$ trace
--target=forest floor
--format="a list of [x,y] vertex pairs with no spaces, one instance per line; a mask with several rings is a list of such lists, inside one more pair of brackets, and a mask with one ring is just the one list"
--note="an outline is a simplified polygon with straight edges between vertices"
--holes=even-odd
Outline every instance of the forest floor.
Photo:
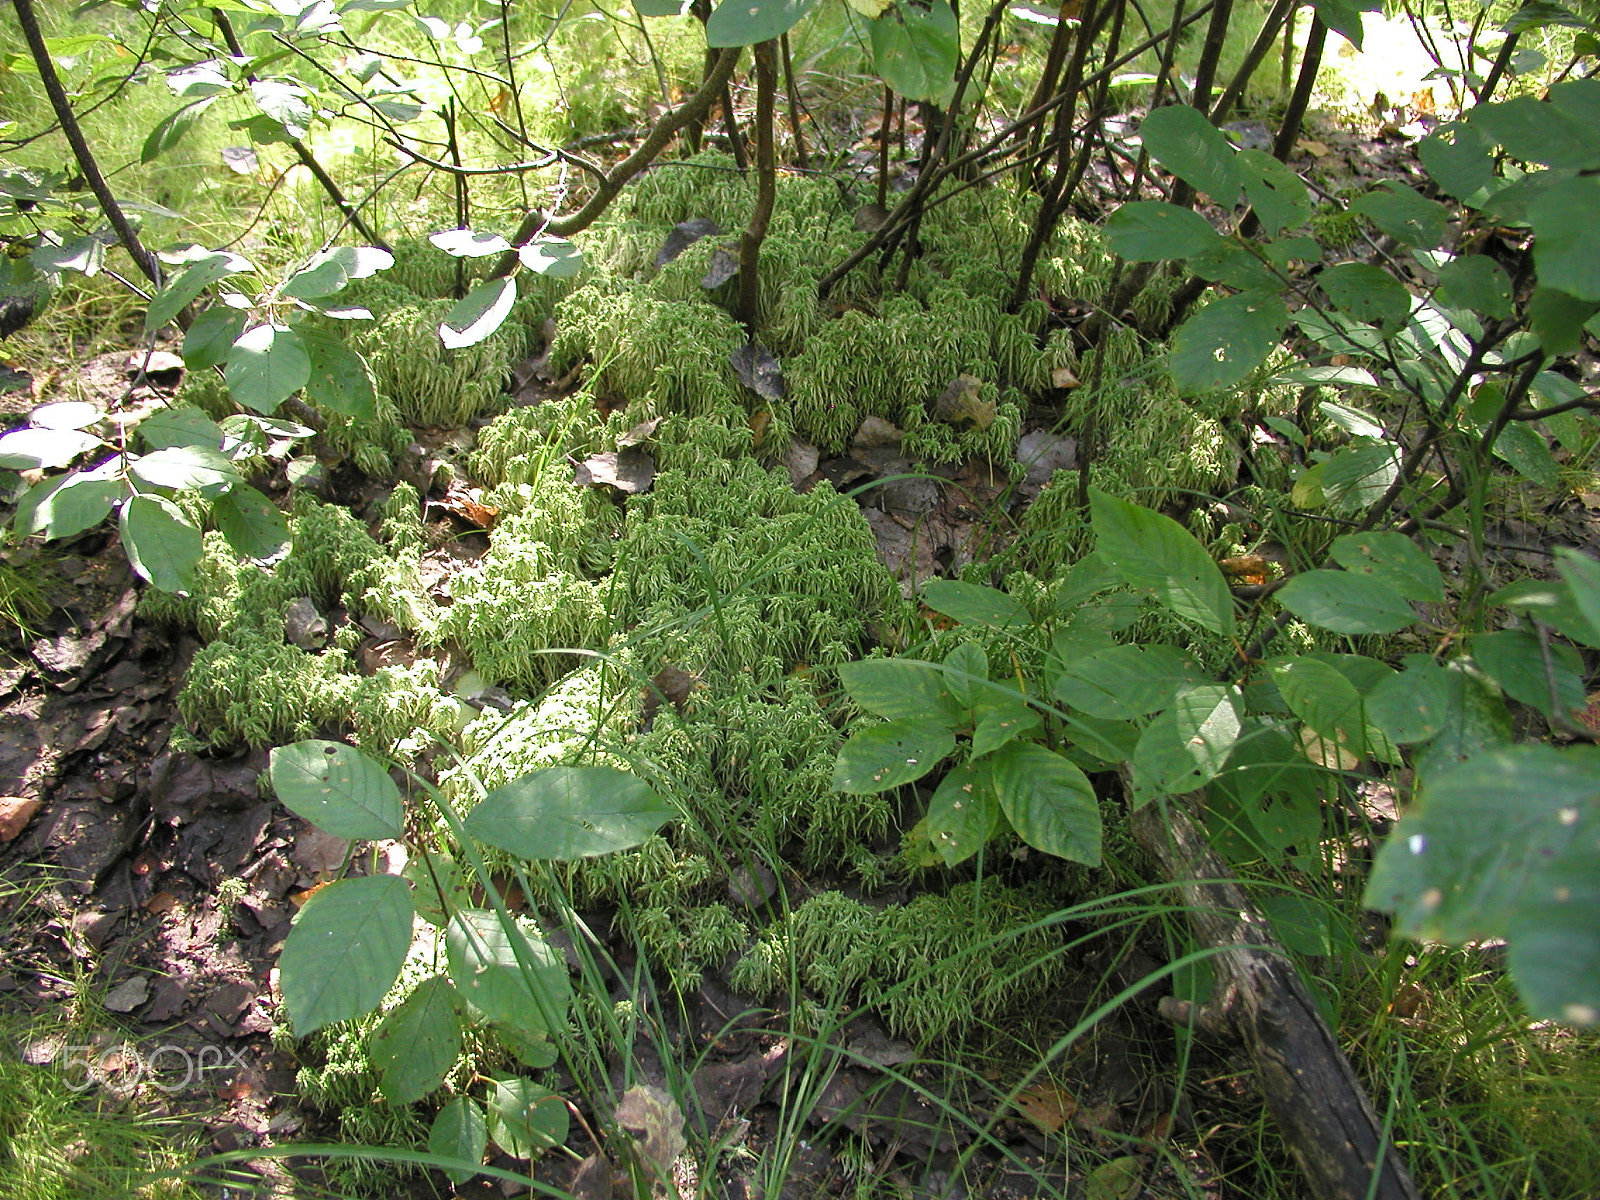
[[[341,867],[348,844],[319,833],[278,805],[259,783],[266,752],[212,758],[174,749],[175,697],[199,643],[143,624],[135,614],[140,590],[109,528],[22,554],[37,553],[44,603],[25,623],[0,627],[0,1006],[27,1034],[5,1053],[67,1073],[101,1104],[178,1117],[198,1135],[197,1150],[222,1152],[330,1139],[332,1114],[302,1106],[297,1096],[295,1051],[273,1048],[272,968],[300,899]],[[1189,1126],[1186,1179],[1170,1162],[1142,1177],[1144,1195],[1240,1195],[1194,1129],[1248,1117],[1252,1085],[1228,1053],[1213,1053],[1175,1105],[1142,1061],[1158,1032],[1153,999],[1104,1021],[1058,1079],[1033,1086],[997,1128],[1019,1156],[1047,1173],[1063,1126],[1110,1156],[1131,1154],[1174,1131],[1158,1126],[1176,1111]],[[900,1193],[956,1199],[969,1193],[1004,1199],[1037,1193],[1039,1181],[995,1160],[981,1184],[950,1173],[958,1148],[905,1084],[879,1091],[869,1107],[853,1106],[888,1071],[915,1062],[913,1050],[865,1015],[840,1031],[852,1054],[810,1108],[813,1131],[786,1171],[785,1200],[849,1191],[861,1171],[874,1170]],[[746,1142],[758,1152],[777,1137],[786,1054],[783,1020],[712,973],[686,1002],[683,1031],[714,1047],[693,1078],[698,1102],[711,1122],[737,1108],[750,1123]],[[76,395],[121,410],[161,401],[175,390],[178,372],[156,372],[133,387],[129,361],[138,336],[130,329],[128,346],[83,363],[60,358],[0,399],[8,413],[56,398],[63,377],[73,376]],[[1312,127],[1297,154],[1357,187],[1378,178],[1415,178],[1413,114],[1384,114],[1365,135],[1330,125]],[[945,472],[960,487],[938,488],[947,561],[994,532],[996,487],[980,463]],[[441,584],[487,546],[461,502],[464,491],[434,497],[428,516],[445,547],[428,556],[433,579]],[[845,490],[885,472],[864,446],[856,456],[821,461],[801,449],[790,465],[798,487],[823,477]],[[255,1164],[280,1195],[320,1195],[316,1170],[262,1159]],[[1086,983],[1138,979],[1156,964],[1107,952],[1080,964]],[[905,527],[876,507],[868,512],[887,564],[904,578],[909,554]],[[337,498],[365,521],[392,481],[352,479]],[[876,1162],[843,1161],[824,1133],[836,1121],[860,1133]],[[411,653],[379,631],[356,652],[369,669]],[[1068,454],[1041,410],[1023,426],[1035,452]],[[498,1187],[454,1191],[436,1175],[411,1178],[412,1195],[495,1195]],[[917,1068],[918,1082],[960,1099],[957,1072]],[[568,1179],[570,1165],[558,1160],[546,1177],[596,1199],[606,1192]],[[722,1183],[730,1200],[741,1200],[752,1185],[731,1168]],[[1539,545],[1549,530],[1508,530],[1520,545]],[[419,431],[424,446],[458,438],[461,431]]]

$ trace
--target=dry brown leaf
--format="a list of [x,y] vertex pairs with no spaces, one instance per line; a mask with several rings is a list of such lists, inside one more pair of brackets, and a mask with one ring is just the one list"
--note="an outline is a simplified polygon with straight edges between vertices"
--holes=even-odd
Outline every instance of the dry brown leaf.
[[1330,152],[1330,148],[1323,142],[1311,139],[1305,139],[1297,143],[1296,148],[1317,158],[1326,157]]
[[1014,1107],[1031,1122],[1045,1132],[1052,1133],[1059,1131],[1074,1114],[1078,1107],[1076,1099],[1063,1089],[1053,1084],[1042,1083],[1030,1086],[1015,1098]]

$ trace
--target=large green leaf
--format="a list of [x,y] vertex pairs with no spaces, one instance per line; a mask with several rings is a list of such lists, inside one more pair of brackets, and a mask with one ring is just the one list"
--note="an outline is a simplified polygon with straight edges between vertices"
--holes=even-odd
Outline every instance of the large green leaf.
[[953,90],[960,52],[958,20],[947,0],[935,0],[926,8],[899,3],[870,24],[874,70],[892,90],[906,99],[946,102]]
[[943,673],[937,664],[915,659],[897,658],[876,658],[841,664],[838,670],[840,681],[853,701],[865,710],[887,719],[930,719],[953,727],[961,718],[945,689]]
[[1181,389],[1191,394],[1236,385],[1261,365],[1276,346],[1289,314],[1281,298],[1274,295],[1242,293],[1215,299],[1186,320],[1174,337],[1168,365]]
[[1334,305],[1356,320],[1379,325],[1391,331],[1403,325],[1412,310],[1412,296],[1403,284],[1386,270],[1369,263],[1347,262],[1328,267],[1318,277],[1318,282]]
[[[969,711],[982,699],[990,694],[988,657],[983,647],[974,641],[960,643],[946,656],[943,666],[943,684],[954,704],[963,711]],[[916,716],[933,714],[908,712],[903,714],[879,714],[887,716],[901,715]]]
[[1385,187],[1376,188],[1360,197],[1351,206],[1351,211],[1367,217],[1383,232],[1404,244],[1425,249],[1435,247],[1443,240],[1447,230],[1448,214],[1443,205],[1423,197],[1412,188],[1388,180]]
[[122,507],[119,524],[124,549],[135,572],[159,590],[184,594],[193,584],[195,571],[203,552],[203,535],[173,503],[161,497],[143,494],[130,496]]
[[1566,547],[1556,547],[1556,561],[1559,573],[1566,586],[1557,602],[1564,600],[1573,609],[1573,615],[1565,621],[1567,636],[1586,645],[1600,647],[1600,562],[1589,556]]
[[1187,689],[1178,695],[1172,707],[1159,714],[1140,734],[1132,762],[1136,803],[1143,804],[1159,795],[1189,793],[1215,777],[1222,768],[1241,732],[1238,688],[1222,684],[1202,684]]
[[465,829],[483,842],[526,859],[566,861],[623,850],[638,845],[678,813],[638,777],[610,766],[556,766],[525,775],[488,793],[466,818]]
[[80,429],[66,429],[23,427],[0,436],[0,468],[23,471],[65,467],[82,454],[98,448],[109,448],[103,440]]
[[462,1050],[457,993],[446,976],[434,976],[420,983],[404,1001],[388,1014],[369,1039],[369,1055],[378,1072],[380,1090],[391,1105],[405,1105],[421,1099],[440,1086]]
[[983,760],[1002,810],[1021,839],[1033,848],[1072,861],[1097,867],[1101,858],[1102,823],[1097,795],[1085,774],[1067,759],[1036,743],[1012,743]]
[[1585,175],[1554,185],[1530,204],[1529,215],[1535,236],[1534,257],[1540,285],[1563,292],[1581,301],[1600,302],[1600,220],[1595,219],[1600,210],[1600,177]]
[[141,439],[153,450],[184,446],[198,446],[216,450],[220,448],[224,439],[223,429],[198,408],[181,406],[159,410],[138,424],[137,431]]
[[707,45],[712,48],[721,48],[751,45],[777,38],[787,32],[819,4],[821,0],[722,0],[706,24]]
[[1581,300],[1558,289],[1540,286],[1536,288],[1527,303],[1527,323],[1548,356],[1559,356],[1575,352],[1583,342],[1586,321],[1600,308],[1600,302]]
[[559,1095],[527,1079],[513,1078],[496,1082],[489,1098],[489,1131],[496,1144],[513,1157],[531,1159],[564,1142],[569,1129],[569,1115],[565,1100]]
[[1284,230],[1295,228],[1305,223],[1311,215],[1312,204],[1307,186],[1294,170],[1264,151],[1245,148],[1237,153],[1235,161],[1242,177],[1247,199],[1266,233],[1274,237]]
[[1443,580],[1438,567],[1430,556],[1405,535],[1390,530],[1344,535],[1334,540],[1330,551],[1333,560],[1350,572],[1381,579],[1390,584],[1406,599],[1420,602],[1443,601],[1445,597]]
[[1499,937],[1508,939],[1511,971],[1532,1016],[1587,1024],[1600,1023],[1600,854],[1600,750],[1590,746],[1559,750],[1548,746],[1528,745],[1486,752],[1423,780],[1421,800],[1404,816],[1378,855],[1365,897],[1368,905],[1395,914],[1397,930],[1406,935],[1455,943]]
[[1359,52],[1363,47],[1363,28],[1361,17],[1362,12],[1381,12],[1383,8],[1382,0],[1314,0],[1314,7],[1317,15],[1328,28],[1346,38]]
[[[468,1097],[458,1095],[440,1109],[429,1132],[428,1148],[431,1153],[473,1164],[481,1164],[488,1142],[486,1118],[480,1106]],[[477,1173],[473,1168],[444,1168],[446,1174],[458,1185],[464,1183]]]
[[1418,154],[1424,166],[1443,191],[1464,201],[1491,185],[1495,179],[1495,162],[1492,146],[1478,127],[1463,121],[1453,121],[1440,126],[1418,144]]
[[226,362],[233,344],[244,330],[246,316],[244,312],[222,305],[216,305],[200,312],[185,333],[181,354],[187,368],[192,371],[202,371],[221,366]]
[[279,800],[289,810],[334,837],[365,840],[400,839],[404,834],[404,809],[400,791],[384,767],[359,749],[339,743],[319,740],[307,740],[273,749],[269,758],[269,779]]
[[209,286],[226,277],[254,269],[249,261],[241,256],[223,251],[217,251],[188,265],[159,291],[147,309],[144,325],[146,332],[153,332],[171,321]]
[[1032,624],[1031,614],[1021,602],[1008,594],[992,587],[952,580],[931,580],[922,587],[921,598],[928,607],[951,618],[960,624],[1002,629],[1022,628]]
[[1427,655],[1410,655],[1405,658],[1405,671],[1385,677],[1365,697],[1367,722],[1394,743],[1403,744],[1422,742],[1435,736],[1447,723],[1455,693],[1450,674]]
[[1140,125],[1140,136],[1144,146],[1162,166],[1225,209],[1231,209],[1237,200],[1242,184],[1242,178],[1235,160],[1235,150],[1224,134],[1194,108],[1184,105],[1172,105],[1152,111]]
[[448,312],[438,328],[441,343],[448,349],[457,349],[477,344],[497,331],[509,315],[517,296],[515,280],[507,276],[486,280],[478,284]]
[[1175,520],[1091,488],[1091,521],[1097,537],[1097,552],[1117,569],[1127,584],[1152,591],[1159,601],[1180,617],[1227,636],[1233,628],[1233,603],[1221,571],[1206,550]]
[[79,472],[40,481],[19,500],[14,520],[15,528],[22,534],[42,533],[50,539],[71,537],[95,526],[105,519],[127,490],[120,480]]
[[1511,158],[1559,169],[1591,169],[1600,164],[1600,148],[1595,142],[1592,122],[1547,100],[1542,101],[1530,96],[1522,96],[1502,102],[1480,105],[1469,112],[1467,119],[1471,126],[1488,140],[1499,144]]
[[869,794],[884,791],[913,781],[927,774],[955,749],[955,738],[947,727],[935,721],[924,719],[899,719],[858,732],[848,739],[838,753],[831,785],[839,791],[855,794]]
[[376,394],[368,365],[360,354],[326,331],[307,329],[302,335],[312,370],[306,389],[306,398],[332,411],[357,421],[375,420]]
[[167,447],[130,460],[129,469],[132,475],[151,487],[179,490],[191,490],[202,496],[213,498],[244,482],[232,464],[215,445],[189,445]]
[[1205,219],[1191,209],[1160,201],[1135,201],[1121,205],[1106,222],[1104,232],[1111,250],[1128,261],[1151,262],[1185,258],[1202,253],[1224,243],[1224,239]]
[[995,832],[1000,809],[993,790],[990,772],[968,763],[954,768],[946,774],[929,803],[925,827],[931,845],[948,867],[954,867],[977,852]]
[[1467,309],[1485,317],[1502,318],[1511,316],[1513,300],[1510,277],[1502,266],[1488,255],[1468,254],[1451,259],[1440,268],[1437,298],[1445,307]]
[[1477,635],[1470,642],[1472,656],[1478,667],[1510,697],[1552,718],[1569,719],[1586,705],[1583,657],[1572,647],[1558,643],[1542,644],[1538,636],[1525,628]]
[[[463,908],[452,915],[445,934],[449,973],[460,995],[491,1020],[508,1024],[532,1036],[543,1036],[561,1028],[571,1001],[571,986],[564,959],[525,924],[509,933],[493,911]],[[525,972],[519,962],[519,948],[530,969]]]
[[986,754],[1016,739],[1035,735],[1043,725],[1040,717],[1023,698],[996,687],[991,687],[975,698],[974,708],[975,718],[972,740],[972,755],[977,756]]
[[290,549],[291,539],[285,515],[261,492],[251,486],[238,486],[217,499],[213,506],[213,518],[218,529],[239,556],[264,566],[282,558]]
[[1159,644],[1140,647],[1132,644],[1112,647],[1068,664],[1053,686],[1053,696],[1083,713],[1099,718],[1122,720],[1147,715],[1169,706],[1180,688],[1204,681],[1195,662],[1175,647]]
[[1378,577],[1358,575],[1347,571],[1315,570],[1295,576],[1274,594],[1283,607],[1307,623],[1348,635],[1396,632],[1416,622],[1417,615],[1405,598],[1393,585]]
[[311,362],[305,345],[298,333],[286,327],[267,324],[249,329],[234,342],[225,370],[225,377],[231,396],[241,404],[263,414],[271,414],[284,401],[307,384],[311,377]]
[[409,883],[396,876],[380,875],[341,880],[321,888],[306,902],[287,938],[279,962],[280,986],[295,1035],[303,1037],[328,1024],[363,1016],[375,1009],[396,979],[411,944],[413,909]]
[[1364,752],[1362,698],[1355,685],[1333,666],[1319,659],[1299,656],[1275,660],[1269,664],[1270,675],[1291,711],[1309,728],[1326,739],[1347,746],[1359,754]]

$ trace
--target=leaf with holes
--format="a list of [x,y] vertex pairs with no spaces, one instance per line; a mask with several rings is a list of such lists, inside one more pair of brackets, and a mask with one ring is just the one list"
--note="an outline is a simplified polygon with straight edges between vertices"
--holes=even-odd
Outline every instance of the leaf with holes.
[[409,883],[396,876],[382,875],[339,880],[316,891],[302,908],[286,940],[279,962],[280,987],[295,1034],[301,1038],[328,1024],[367,1015],[375,1009],[395,981],[411,943],[413,910]]
[[927,774],[955,749],[955,738],[947,727],[928,719],[902,719],[857,732],[841,747],[835,764],[832,785],[835,790],[856,794],[869,794],[884,791],[913,781]]
[[399,789],[382,765],[355,747],[327,741],[309,740],[274,748],[269,758],[269,779],[281,804],[332,837],[363,840],[398,839],[404,835],[404,808]]
[[935,0],[926,8],[900,4],[872,21],[871,38],[874,69],[893,91],[906,99],[945,103],[953,91],[956,71],[960,56],[959,31],[956,16],[947,0]]
[[1169,359],[1170,370],[1182,390],[1189,393],[1207,391],[1239,383],[1264,363],[1277,344],[1289,314],[1282,300],[1274,295],[1242,293],[1215,299],[1184,322],[1175,335]]
[[1106,239],[1113,252],[1132,262],[1151,262],[1185,258],[1203,253],[1224,243],[1221,235],[1202,217],[1191,209],[1168,203],[1153,201],[1136,201],[1121,205],[1109,218],[1104,228]]
[[924,827],[931,845],[948,867],[954,867],[977,852],[994,834],[1001,810],[993,791],[990,771],[968,762],[948,772],[930,800]]

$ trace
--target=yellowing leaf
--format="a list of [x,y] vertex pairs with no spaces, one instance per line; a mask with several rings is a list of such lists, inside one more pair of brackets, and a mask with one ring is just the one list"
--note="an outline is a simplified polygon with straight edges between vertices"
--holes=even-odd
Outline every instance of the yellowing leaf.
[[849,7],[867,19],[874,20],[881,16],[888,9],[893,6],[894,0],[845,0]]

